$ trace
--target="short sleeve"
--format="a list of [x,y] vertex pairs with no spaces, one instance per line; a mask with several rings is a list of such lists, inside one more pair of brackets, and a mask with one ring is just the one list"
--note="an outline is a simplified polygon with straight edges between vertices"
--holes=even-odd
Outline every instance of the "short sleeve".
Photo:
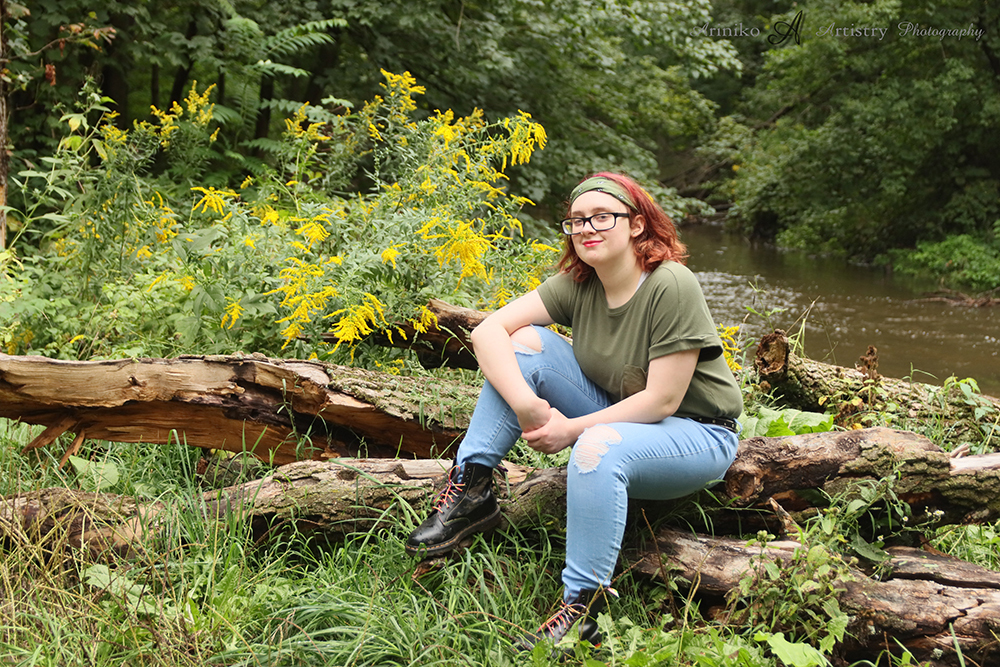
[[708,361],[716,358],[722,354],[722,344],[701,289],[694,274],[683,267],[678,270],[672,270],[662,283],[658,294],[651,304],[652,327],[649,360],[694,348],[700,350],[699,361]]
[[577,284],[568,273],[561,272],[549,277],[538,287],[537,291],[549,315],[555,323],[566,326],[572,326],[573,315],[579,292]]

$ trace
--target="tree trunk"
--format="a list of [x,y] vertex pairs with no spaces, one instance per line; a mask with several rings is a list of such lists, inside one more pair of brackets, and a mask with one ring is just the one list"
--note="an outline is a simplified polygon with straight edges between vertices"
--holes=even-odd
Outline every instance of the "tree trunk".
[[[946,555],[905,547],[890,547],[891,560],[886,564],[887,576],[875,580],[854,567],[839,584],[838,606],[851,617],[842,651],[848,660],[871,659],[884,650],[898,653],[897,640],[920,661],[932,660],[934,664],[959,665],[956,645],[960,646],[964,659],[977,661],[980,665],[993,664],[998,652],[996,633],[1000,628],[1000,574]],[[694,588],[699,595],[720,598],[735,592],[747,573],[761,572],[764,560],[789,563],[802,545],[793,541],[769,542],[766,547],[748,545],[746,540],[704,536],[664,528],[652,543],[626,552],[625,557],[635,571],[659,580],[674,579],[684,591]],[[724,612],[718,611],[719,621],[727,620]],[[748,601],[754,601],[752,588]]]
[[[172,102],[180,102],[184,97],[184,90],[190,77],[194,64],[192,49],[188,48],[188,65],[178,67],[175,73],[170,95],[167,105],[168,108]],[[188,46],[193,38],[197,35],[198,25],[196,18],[189,22],[185,37],[185,40]]]
[[[810,502],[823,494],[851,493],[851,484],[879,478],[881,470],[903,470],[894,492],[901,502],[910,503],[916,522],[924,512],[940,510],[942,523],[993,521],[1000,516],[1000,454],[951,459],[927,440],[914,434],[878,428],[846,433],[828,433],[776,438],[754,438],[741,442],[737,458],[721,485],[712,490],[718,500],[700,502],[701,509],[712,514],[716,531],[739,530],[733,523],[714,521],[723,508],[770,513],[776,501],[783,508],[806,517],[825,505],[822,501]],[[371,459],[340,459],[301,461],[280,466],[270,476],[206,493],[204,499],[213,514],[239,509],[251,517],[304,522],[316,531],[342,532],[345,517],[357,521],[395,520],[400,503],[419,504],[431,493],[433,480],[441,481],[450,462],[445,460]],[[540,512],[561,516],[565,505],[565,469],[531,469],[507,463],[507,481],[498,485],[505,500],[504,515],[509,524],[524,528],[538,522]],[[685,523],[688,519],[676,514],[684,500],[658,504],[640,503],[645,511],[673,517],[674,523]],[[32,512],[23,519],[35,522],[63,510],[49,509]],[[16,498],[38,497],[75,492],[46,490]],[[8,515],[2,522],[9,526],[15,519]]]
[[889,402],[906,408],[908,418],[930,420],[975,420],[974,411],[977,406],[1000,411],[1000,399],[984,395],[968,398],[956,384],[947,389],[927,384],[883,377],[878,372],[877,350],[872,345],[854,369],[830,365],[801,357],[791,352],[785,331],[778,330],[762,337],[756,353],[755,368],[765,390],[772,390],[785,406],[822,412],[833,407],[837,409],[842,420],[869,410],[884,410]]
[[[983,440],[982,420],[975,416],[976,409],[986,409],[994,417],[1000,410],[1000,398],[977,394],[968,397],[957,383],[945,388],[932,385],[882,377],[878,372],[877,350],[873,347],[860,360],[857,368],[851,369],[823,363],[800,357],[791,352],[786,334],[780,330],[762,337],[757,350],[754,368],[764,392],[773,392],[783,406],[818,412],[837,411],[837,424],[844,426],[867,426],[866,419],[873,412],[893,413],[892,405],[905,407],[907,419],[936,423],[943,419],[958,422],[952,432],[953,438],[961,438],[963,432],[971,432],[970,440]],[[412,348],[424,366],[431,368],[443,366],[478,369],[468,335],[488,314],[475,310],[456,307],[442,301],[432,300],[427,306],[439,319],[439,327],[419,335],[408,325],[403,326],[408,340],[376,338],[378,344]],[[903,408],[895,407],[898,415]]]
[[464,430],[478,390],[439,379],[430,392],[422,380],[314,362],[269,360],[261,355],[103,361],[62,361],[41,357],[0,355],[0,416],[47,427],[28,448],[48,445],[66,431],[115,442],[167,443],[172,439],[203,448],[251,452],[264,461],[279,464],[308,458],[318,459],[359,454],[394,456],[401,452],[421,457],[449,456]]
[[269,135],[269,131],[271,119],[271,109],[268,104],[274,96],[275,81],[273,77],[265,74],[262,78],[260,85],[259,100],[254,133],[254,139],[266,139]]

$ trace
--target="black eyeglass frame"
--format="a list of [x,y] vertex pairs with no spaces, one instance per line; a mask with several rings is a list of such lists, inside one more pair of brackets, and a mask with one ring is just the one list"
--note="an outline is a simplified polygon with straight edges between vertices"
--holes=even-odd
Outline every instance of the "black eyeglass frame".
[[[578,235],[582,232],[585,226],[589,223],[595,232],[607,231],[615,227],[618,218],[623,217],[630,218],[632,213],[610,212],[601,212],[587,217],[580,217],[566,218],[560,221],[561,228],[563,233],[568,236]],[[594,218],[608,215],[613,216],[610,225],[600,227],[594,222]],[[572,231],[577,221],[579,221],[579,231]]]

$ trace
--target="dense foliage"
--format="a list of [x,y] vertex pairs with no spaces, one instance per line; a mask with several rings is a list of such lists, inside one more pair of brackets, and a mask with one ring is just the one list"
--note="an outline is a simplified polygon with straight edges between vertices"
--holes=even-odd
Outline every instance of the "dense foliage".
[[[755,78],[734,103],[741,125],[754,130],[740,134],[730,125],[721,126],[737,150],[731,155],[735,176],[722,191],[735,205],[731,212],[734,223],[749,234],[807,250],[834,251],[861,261],[872,261],[890,249],[920,247],[918,254],[896,253],[890,256],[909,270],[931,268],[935,274],[981,290],[1000,287],[995,258],[1000,249],[996,225],[1000,219],[1000,75],[1000,11],[991,3],[877,0],[873,2],[801,2],[773,20],[791,21],[802,10],[801,45],[791,41],[762,53],[745,54]],[[934,245],[958,234],[963,241]],[[941,270],[950,263],[956,270]]]
[[[83,90],[83,109],[65,116],[68,132],[44,171],[26,170],[19,174],[34,206],[26,209],[21,234],[37,233],[39,247],[19,260],[10,255],[0,312],[5,322],[2,341],[8,352],[38,351],[61,357],[173,355],[186,351],[215,352],[246,350],[305,357],[324,351],[318,335],[329,329],[334,341],[328,352],[346,360],[369,333],[405,336],[399,325],[409,320],[419,332],[434,322],[426,302],[441,295],[462,306],[493,307],[534,286],[555,259],[555,248],[525,237],[517,213],[526,200],[503,190],[505,166],[523,164],[546,142],[545,130],[525,113],[489,124],[480,112],[457,118],[450,110],[414,121],[415,97],[424,91],[409,74],[384,73],[383,91],[357,113],[340,115],[303,105],[286,123],[285,133],[275,147],[276,162],[233,188],[178,185],[177,170],[198,171],[198,160],[216,139],[209,88],[200,94],[193,85],[184,101],[127,131],[119,129],[95,92]],[[369,163],[370,190],[343,196],[325,195],[327,188],[343,187],[343,178],[363,160]],[[157,158],[164,162],[160,176],[149,173]],[[86,120],[95,112],[105,113],[95,127]],[[78,183],[83,193],[67,191],[67,183]]]

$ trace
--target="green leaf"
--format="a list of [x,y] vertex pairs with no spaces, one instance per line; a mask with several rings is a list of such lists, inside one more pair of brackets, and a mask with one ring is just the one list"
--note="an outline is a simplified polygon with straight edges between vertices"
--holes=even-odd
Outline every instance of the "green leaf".
[[854,499],[847,505],[846,512],[848,515],[852,515],[866,508],[868,504],[865,500],[859,499]]
[[111,462],[93,462],[74,456],[70,456],[69,461],[78,474],[82,485],[92,490],[101,491],[111,488],[119,482],[119,472],[116,465]]
[[767,437],[777,437],[792,436],[796,434],[789,426],[783,417],[781,417],[771,422],[766,433]]
[[823,667],[829,664],[826,658],[815,648],[805,643],[793,643],[786,640],[783,633],[779,632],[772,635],[768,633],[757,633],[754,638],[758,641],[766,641],[775,655],[783,662],[791,667]]
[[66,114],[59,120],[68,122],[71,131],[75,132],[78,128],[82,127],[87,128],[88,126],[86,116],[82,114]]
[[850,545],[852,549],[861,557],[869,561],[879,563],[887,560],[891,557],[887,552],[863,539],[860,535],[856,534],[852,537]]

